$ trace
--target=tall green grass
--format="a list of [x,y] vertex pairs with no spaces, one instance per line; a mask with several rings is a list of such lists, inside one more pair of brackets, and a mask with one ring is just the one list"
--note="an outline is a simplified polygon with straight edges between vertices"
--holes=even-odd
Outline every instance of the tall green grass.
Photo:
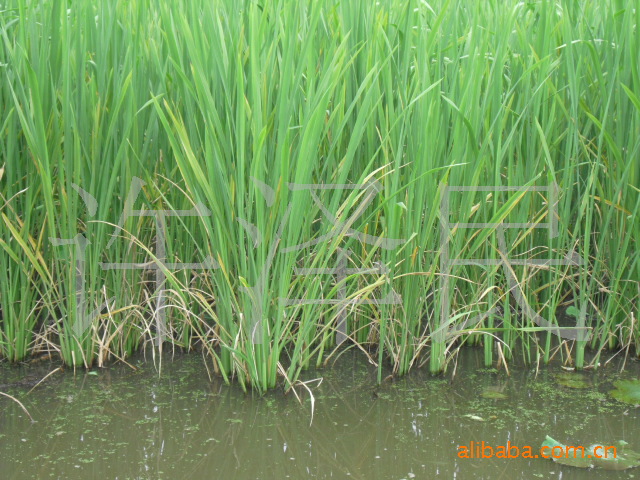
[[[463,343],[483,345],[487,365],[497,361],[550,359],[561,341],[523,312],[528,308],[555,325],[565,309],[589,329],[589,336],[565,342],[577,367],[585,367],[585,348],[599,354],[606,348],[640,348],[638,301],[640,296],[639,225],[640,86],[638,12],[631,1],[556,2],[366,1],[339,2],[309,1],[117,1],[11,0],[0,5],[0,215],[0,352],[13,361],[54,348],[69,366],[125,358],[140,349],[178,348],[204,350],[217,373],[259,391],[296,382],[305,367],[325,362],[347,345],[359,348],[381,367],[389,362],[398,375],[424,363],[439,373]],[[159,266],[154,219],[141,210],[190,210],[202,203],[212,215],[166,218],[166,262],[198,263],[214,258],[216,269],[172,270]],[[558,185],[557,202],[550,191],[449,191],[447,219],[440,207],[446,187],[547,187]],[[557,235],[544,228],[496,228],[500,223],[545,223],[557,222]],[[557,260],[549,265],[522,264],[505,267],[503,256],[520,260]],[[444,222],[485,223],[490,227],[443,230]],[[456,264],[445,270],[447,259],[490,259],[484,264]],[[348,249],[347,275],[335,275],[336,264]],[[159,305],[167,315],[166,341],[157,324]],[[154,265],[168,277],[160,290],[154,282]],[[136,263],[136,270],[101,268],[113,263]],[[571,253],[582,265],[557,263]]]

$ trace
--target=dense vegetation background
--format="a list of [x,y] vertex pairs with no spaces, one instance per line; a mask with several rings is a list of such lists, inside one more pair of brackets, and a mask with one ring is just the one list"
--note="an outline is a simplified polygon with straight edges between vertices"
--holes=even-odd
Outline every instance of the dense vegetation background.
[[[640,14],[635,1],[342,1],[122,1],[8,0],[0,4],[0,353],[14,362],[39,352],[55,352],[73,366],[124,358],[142,347],[200,349],[218,374],[259,390],[295,382],[304,366],[323,362],[341,340],[343,321],[349,347],[355,345],[380,366],[389,362],[399,375],[427,361],[434,372],[441,371],[462,343],[482,343],[487,363],[518,358],[532,362],[569,354],[581,368],[587,346],[597,354],[607,347],[639,352],[638,301],[640,294],[639,232],[640,140]],[[560,340],[537,319],[557,324],[561,312],[589,334]],[[490,224],[486,228],[446,225],[458,222]],[[164,249],[155,241],[158,230],[167,234]],[[199,263],[188,268],[165,263]]]

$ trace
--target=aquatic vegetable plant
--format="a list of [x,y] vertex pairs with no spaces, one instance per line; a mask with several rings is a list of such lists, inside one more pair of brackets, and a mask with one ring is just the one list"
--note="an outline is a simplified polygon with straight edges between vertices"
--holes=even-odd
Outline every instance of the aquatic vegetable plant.
[[[337,347],[356,346],[381,368],[388,363],[398,375],[425,363],[435,373],[443,370],[461,343],[483,345],[487,366],[517,357],[529,362],[571,352],[578,368],[585,366],[584,349],[593,348],[597,359],[605,348],[640,351],[639,306],[640,102],[638,10],[618,1],[348,1],[125,1],[6,0],[0,10],[0,353],[11,362],[52,351],[73,367],[122,360],[141,348],[202,350],[216,373],[259,391],[296,382],[303,368],[324,362]],[[572,334],[581,323],[587,334],[558,340],[559,327]]]

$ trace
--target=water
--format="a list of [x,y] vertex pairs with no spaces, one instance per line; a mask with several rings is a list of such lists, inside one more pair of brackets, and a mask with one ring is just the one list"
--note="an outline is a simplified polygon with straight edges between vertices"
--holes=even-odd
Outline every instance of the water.
[[[558,365],[541,369],[536,378],[535,368],[511,369],[511,375],[482,367],[481,352],[466,350],[460,356],[455,377],[433,377],[419,370],[400,380],[375,385],[375,370],[359,354],[344,353],[334,367],[305,375],[307,379],[323,377],[321,385],[309,383],[316,402],[311,426],[311,398],[302,387],[297,388],[302,404],[293,395],[274,392],[260,398],[210,379],[197,354],[164,359],[160,378],[151,363],[136,362],[137,370],[121,365],[89,373],[57,372],[28,395],[25,385],[3,390],[22,400],[36,422],[32,423],[19,407],[6,398],[0,398],[0,478],[5,479],[159,479],[233,479],[420,479],[441,478],[476,479],[551,478],[564,479],[640,478],[640,468],[617,472],[571,468],[543,459],[458,458],[458,446],[482,441],[495,447],[500,445],[533,446],[535,455],[546,434],[565,444],[586,445],[626,440],[634,450],[640,450],[640,408],[619,403],[608,396],[612,381],[620,377],[615,367],[585,373],[579,381],[588,387],[576,390],[556,383],[563,371]],[[0,365],[0,384],[12,383],[26,374],[43,376],[54,367],[38,370]],[[622,378],[639,378],[640,362],[631,362]]]

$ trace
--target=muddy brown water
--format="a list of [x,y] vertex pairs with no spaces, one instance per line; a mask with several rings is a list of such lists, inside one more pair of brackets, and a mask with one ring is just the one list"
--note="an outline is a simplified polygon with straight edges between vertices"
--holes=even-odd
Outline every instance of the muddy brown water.
[[557,364],[536,371],[534,367],[511,368],[510,374],[482,367],[482,352],[470,349],[461,351],[455,376],[434,377],[418,369],[403,379],[375,386],[375,370],[359,353],[344,353],[333,367],[305,374],[305,379],[323,378],[321,385],[309,384],[315,398],[312,424],[310,396],[300,389],[301,405],[291,393],[272,392],[262,397],[244,393],[236,386],[227,386],[217,380],[210,382],[199,355],[187,355],[164,358],[160,377],[151,362],[135,361],[138,371],[119,364],[89,373],[55,373],[30,393],[17,383],[23,376],[45,375],[56,366],[29,368],[0,365],[0,383],[11,387],[4,391],[21,400],[34,418],[34,423],[8,398],[0,397],[0,479],[285,479],[420,479],[441,478],[470,479],[595,479],[640,478],[640,468],[616,472],[576,469],[543,459],[459,458],[460,447],[483,441],[494,448],[509,443],[520,448],[530,445],[536,455],[546,434],[565,444],[586,445],[624,440],[635,450],[640,450],[640,408],[616,401],[608,393],[617,378],[640,378],[640,362],[631,361],[622,375],[612,362],[606,369],[579,374],[577,383],[563,381],[565,372]]

